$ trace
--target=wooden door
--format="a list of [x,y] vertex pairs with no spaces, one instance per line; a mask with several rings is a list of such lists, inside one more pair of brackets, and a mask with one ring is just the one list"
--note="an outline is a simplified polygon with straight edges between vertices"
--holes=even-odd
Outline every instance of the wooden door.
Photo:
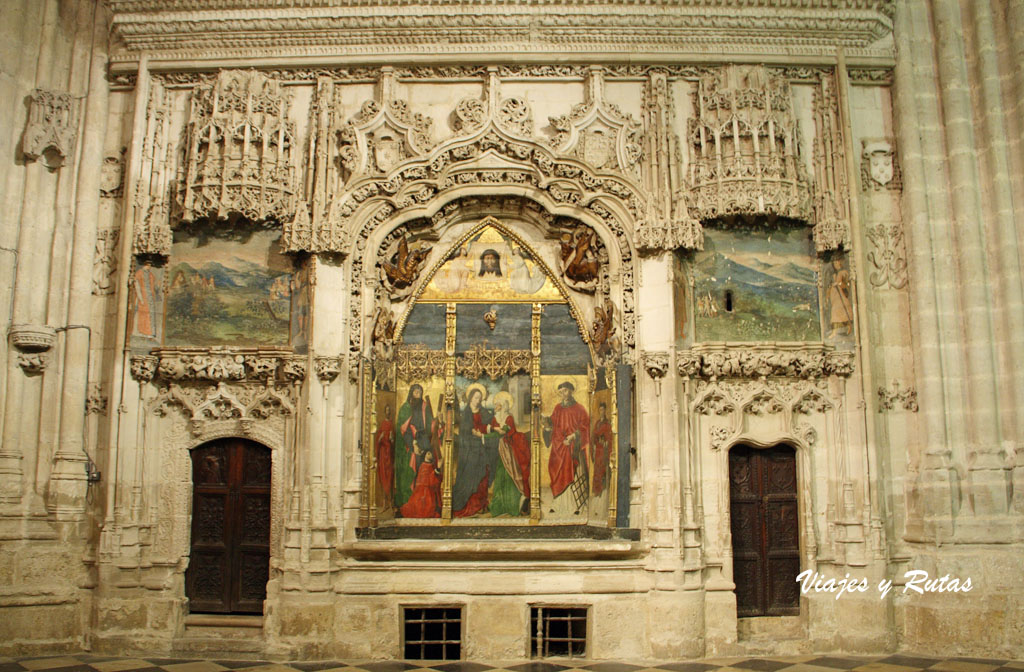
[[795,452],[791,447],[780,445],[767,449],[756,449],[749,446],[737,446],[730,451],[729,459],[733,573],[736,589],[738,616],[771,616],[799,614],[799,593],[796,578],[800,570],[796,466]]
[[192,450],[193,495],[191,555],[186,578],[186,590],[192,613],[262,613],[269,567],[271,452],[266,447],[244,439],[228,438],[210,442]]

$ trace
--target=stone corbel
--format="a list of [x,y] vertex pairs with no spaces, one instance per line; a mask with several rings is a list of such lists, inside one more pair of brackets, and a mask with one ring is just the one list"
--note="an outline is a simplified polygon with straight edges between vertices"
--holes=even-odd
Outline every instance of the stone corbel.
[[327,385],[333,382],[339,374],[341,369],[341,357],[317,356],[314,360],[314,365],[316,372],[318,378],[322,384]]
[[18,324],[11,327],[9,333],[10,343],[18,350],[17,363],[27,375],[37,375],[45,371],[48,361],[46,354],[53,346],[56,340],[56,329],[47,325],[38,325]]
[[[49,169],[54,170],[62,166],[73,153],[77,135],[78,99],[66,92],[42,89],[35,89],[30,96],[30,107],[28,124],[23,138],[22,149],[25,156],[34,161],[41,159]],[[48,156],[48,150],[52,150]]]
[[148,355],[133,355],[130,360],[130,374],[133,379],[141,383],[150,382],[155,376],[159,362],[159,357]]
[[658,381],[666,375],[669,367],[669,356],[667,352],[645,352],[642,356],[642,364],[645,370],[653,380]]

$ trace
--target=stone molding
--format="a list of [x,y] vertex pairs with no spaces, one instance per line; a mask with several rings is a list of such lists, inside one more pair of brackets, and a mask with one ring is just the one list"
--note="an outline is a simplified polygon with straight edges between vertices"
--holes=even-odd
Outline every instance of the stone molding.
[[852,352],[836,351],[829,346],[820,346],[793,344],[738,344],[696,345],[688,352],[684,351],[677,354],[677,367],[680,376],[686,378],[752,378],[785,377],[807,379],[814,379],[832,376],[848,376],[852,374],[854,365],[854,356]]
[[218,58],[268,53],[355,55],[386,54],[414,54],[537,53],[552,52],[587,54],[669,53],[679,51],[737,52],[734,36],[741,29],[745,37],[742,50],[775,53],[781,50],[825,53],[839,46],[852,50],[867,49],[892,32],[893,3],[889,0],[770,0],[715,2],[708,0],[645,2],[622,0],[610,3],[582,2],[521,3],[510,0],[425,2],[399,1],[367,5],[347,0],[303,0],[288,8],[267,0],[239,0],[211,5],[190,0],[115,0],[109,3],[114,33],[120,45],[113,58],[126,61],[144,51],[165,59]]

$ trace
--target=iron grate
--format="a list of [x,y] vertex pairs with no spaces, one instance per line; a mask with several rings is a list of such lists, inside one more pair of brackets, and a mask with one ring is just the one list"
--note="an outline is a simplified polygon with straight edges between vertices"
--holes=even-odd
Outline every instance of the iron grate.
[[404,658],[414,660],[459,660],[461,656],[461,637],[462,615],[460,607],[444,607],[422,608],[404,607],[403,611],[404,631]]
[[535,658],[558,657],[585,657],[586,650],[588,607],[558,607],[532,606],[531,611],[531,629],[532,635],[531,654]]

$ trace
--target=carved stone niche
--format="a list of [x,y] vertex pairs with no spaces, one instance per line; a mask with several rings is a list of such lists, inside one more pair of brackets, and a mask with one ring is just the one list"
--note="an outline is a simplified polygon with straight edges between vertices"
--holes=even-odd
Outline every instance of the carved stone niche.
[[812,219],[811,190],[799,154],[798,136],[789,83],[781,74],[760,65],[728,65],[710,71],[699,80],[695,106],[697,116],[690,120],[688,132],[692,153],[689,170],[690,196],[689,204],[691,216],[701,221],[737,216],[775,216],[808,221]]
[[52,170],[63,165],[74,149],[77,134],[79,101],[70,93],[36,88],[30,96],[30,107],[28,123],[23,139],[22,148],[24,154],[28,159],[35,160],[42,158],[44,164]]
[[296,214],[296,194],[294,124],[288,119],[291,93],[277,82],[258,72],[230,70],[220,72],[214,81],[197,85],[193,91],[189,119],[185,131],[185,167],[183,180],[179,186],[183,221],[203,219],[223,220],[235,214],[256,221],[290,221]]
[[838,351],[827,345],[807,345],[784,343],[751,343],[747,344],[713,345],[696,345],[687,353],[682,353],[676,358],[680,375],[685,377],[722,378],[752,378],[785,377],[813,379],[831,376],[848,376],[852,374],[854,357],[852,352]]

